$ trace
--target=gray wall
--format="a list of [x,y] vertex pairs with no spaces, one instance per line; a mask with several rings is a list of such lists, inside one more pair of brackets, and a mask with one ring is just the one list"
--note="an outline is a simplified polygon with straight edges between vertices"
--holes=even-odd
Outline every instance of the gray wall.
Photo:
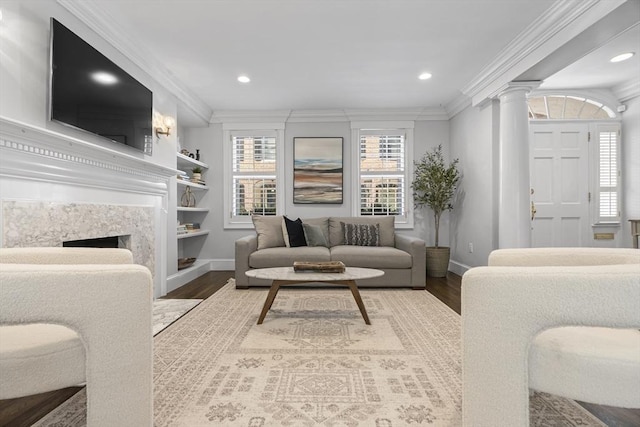
[[[285,154],[284,158],[285,176],[284,194],[286,215],[295,218],[300,217],[305,218],[325,216],[351,216],[351,200],[356,178],[353,174],[351,152],[351,131],[349,122],[315,123],[287,123],[285,130]],[[340,205],[297,205],[292,203],[293,173],[293,137],[328,136],[344,138],[344,203]],[[255,232],[251,229],[224,229],[224,215],[229,213],[223,212],[223,167],[222,144],[223,133],[221,124],[213,124],[206,128],[185,128],[181,135],[181,145],[191,151],[200,148],[201,160],[210,165],[206,176],[210,190],[198,197],[198,206],[209,206],[210,210],[201,226],[212,231],[205,240],[201,257],[214,259],[221,265],[227,264],[234,259],[234,240]],[[416,121],[414,132],[414,156],[417,160],[426,151],[441,143],[448,156],[449,144],[449,121]],[[416,212],[414,229],[402,229],[400,233],[415,235],[427,240],[433,238],[433,224],[431,215],[421,211]],[[449,241],[448,216],[444,215],[441,227],[441,243],[446,246]]]
[[[462,180],[452,214],[451,227],[451,259],[453,271],[461,273],[468,267],[486,265],[489,253],[497,247],[498,219],[497,201],[498,197],[498,153],[499,125],[499,102],[495,101],[481,109],[469,106],[450,120],[450,131],[451,157],[460,159],[460,167],[462,174]],[[469,249],[470,242],[473,246],[473,253]]]

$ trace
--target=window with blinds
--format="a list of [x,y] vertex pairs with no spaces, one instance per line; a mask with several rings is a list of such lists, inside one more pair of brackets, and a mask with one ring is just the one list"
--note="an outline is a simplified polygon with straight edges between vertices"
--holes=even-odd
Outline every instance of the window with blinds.
[[232,196],[231,217],[258,215],[276,215],[276,201],[277,197],[276,176],[276,136],[244,136],[232,135]]
[[598,169],[598,212],[599,222],[611,222],[620,220],[619,196],[619,179],[618,156],[618,131],[600,131],[598,134],[598,142],[599,146],[598,153],[599,160]]
[[359,164],[360,186],[360,215],[405,215],[406,197],[406,146],[404,133],[397,131],[391,131],[371,133],[360,131],[360,159]]

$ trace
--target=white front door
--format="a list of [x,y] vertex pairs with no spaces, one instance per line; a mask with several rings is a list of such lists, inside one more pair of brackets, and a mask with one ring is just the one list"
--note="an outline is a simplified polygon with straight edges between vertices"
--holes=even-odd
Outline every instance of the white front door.
[[530,175],[532,208],[536,210],[532,222],[532,247],[578,247],[587,245],[589,233],[588,137],[589,133],[588,124],[533,122],[530,126]]

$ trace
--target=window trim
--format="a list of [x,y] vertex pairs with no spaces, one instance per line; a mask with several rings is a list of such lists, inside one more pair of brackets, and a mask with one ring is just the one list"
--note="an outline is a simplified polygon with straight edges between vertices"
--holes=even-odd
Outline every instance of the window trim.
[[284,137],[285,123],[222,123],[223,133],[223,195],[224,229],[253,229],[254,227],[250,215],[245,218],[232,216],[233,196],[232,186],[233,182],[233,166],[232,137],[237,136],[274,136],[276,140],[276,215],[281,215],[285,210],[285,184],[284,157]]
[[368,134],[377,133],[381,134],[387,131],[400,131],[404,133],[405,137],[405,163],[404,174],[405,184],[404,195],[405,215],[399,215],[395,216],[395,228],[400,229],[413,229],[414,225],[413,210],[413,202],[411,188],[411,183],[413,179],[413,159],[414,133],[415,121],[351,121],[351,153],[353,176],[353,183],[351,205],[352,216],[359,217],[372,217],[360,215],[360,138],[363,131]]

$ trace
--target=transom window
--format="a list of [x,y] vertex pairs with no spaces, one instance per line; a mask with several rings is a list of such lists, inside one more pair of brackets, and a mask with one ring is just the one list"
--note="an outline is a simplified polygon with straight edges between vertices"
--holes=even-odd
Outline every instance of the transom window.
[[608,119],[615,118],[616,114],[611,108],[599,102],[586,98],[575,96],[555,95],[532,96],[528,99],[529,119],[585,119],[589,120]]

